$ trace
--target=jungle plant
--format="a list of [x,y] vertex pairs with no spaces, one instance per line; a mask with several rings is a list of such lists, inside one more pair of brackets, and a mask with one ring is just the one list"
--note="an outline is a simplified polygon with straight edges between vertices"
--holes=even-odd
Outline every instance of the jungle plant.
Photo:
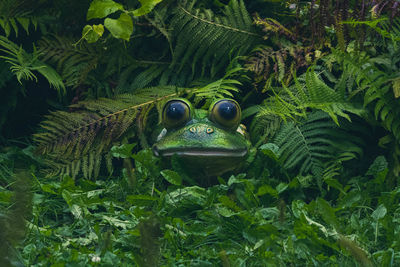
[[37,30],[38,23],[38,19],[32,14],[34,9],[39,7],[35,2],[37,1],[25,0],[14,1],[12,0],[4,0],[0,5],[0,26],[4,31],[6,38],[10,35],[12,31],[13,31],[17,37],[21,26],[24,31],[29,35],[29,28],[33,27]]
[[[169,266],[258,266],[269,265],[398,266],[400,261],[399,244],[400,220],[398,174],[399,134],[399,4],[397,0],[373,1],[287,0],[145,1],[109,0],[9,1],[0,2],[0,84],[2,96],[0,121],[16,140],[1,139],[3,147],[0,152],[0,234],[4,239],[0,259],[6,264],[33,266],[53,265],[118,266],[164,265]],[[205,188],[189,183],[186,175],[173,160],[171,170],[148,150],[152,132],[158,134],[158,111],[165,100],[177,96],[186,97],[198,108],[206,109],[218,97],[236,98],[243,109],[243,123],[249,127],[253,145],[240,173],[227,173],[215,179],[215,183]],[[27,118],[20,124],[15,115],[33,116],[38,120],[44,116],[35,109],[20,110],[23,96],[26,101],[37,102],[51,111],[40,124]],[[11,190],[20,168],[28,171],[32,186],[29,190]],[[35,132],[36,147],[28,146],[30,137],[20,136],[8,127],[11,121]],[[48,80],[59,86],[62,96],[50,89]],[[30,191],[33,195],[32,218],[21,214],[29,214]],[[42,163],[53,168],[52,175],[45,175]],[[24,242],[20,243],[25,225],[28,230]],[[34,148],[43,153],[44,159],[32,153]],[[16,231],[8,231],[10,225],[16,225]]]
[[[112,173],[111,154],[110,148],[117,143],[125,142],[137,132],[144,148],[147,146],[147,140],[142,136],[147,124],[148,117],[153,107],[159,107],[160,103],[170,98],[185,94],[189,97],[195,96],[199,100],[208,99],[206,103],[210,104],[214,99],[233,95],[231,93],[239,90],[235,87],[240,82],[230,78],[241,68],[228,71],[225,77],[204,87],[186,89],[169,86],[162,86],[137,90],[132,94],[121,94],[111,98],[102,98],[95,100],[82,101],[69,107],[72,112],[60,111],[53,112],[41,125],[44,132],[36,134],[35,138],[40,152],[51,157],[49,162],[59,175],[70,174],[73,178],[82,170],[84,177],[98,177],[103,156],[106,160],[108,171]],[[133,127],[136,122],[136,129]]]
[[19,258],[18,260],[19,253],[14,249],[24,238],[26,230],[25,220],[29,220],[31,214],[32,194],[30,193],[29,182],[29,174],[22,172],[20,172],[14,182],[13,189],[12,191],[5,191],[2,186],[0,194],[4,196],[6,192],[9,193],[9,210],[7,211],[1,207],[0,212],[0,225],[1,227],[0,234],[2,242],[0,246],[1,247],[0,258],[0,264],[4,266],[10,266],[22,263]]
[[38,59],[39,55],[36,50],[31,54],[27,53],[22,47],[18,47],[15,43],[0,35],[0,46],[3,47],[0,51],[1,51],[7,54],[0,57],[5,60],[5,62],[11,65],[10,69],[14,74],[19,82],[21,83],[22,80],[33,80],[37,81],[37,78],[33,71],[37,71],[45,77],[51,85],[61,93],[65,90],[64,85],[60,77],[56,71],[52,68]]
[[[92,25],[86,25],[83,29],[82,38],[91,43],[95,42],[103,35],[105,26],[109,30],[113,37],[129,41],[131,35],[133,31],[133,21],[131,16],[137,17],[145,15],[151,11],[161,0],[139,0],[141,7],[134,10],[127,10],[120,4],[111,0],[104,1],[98,0],[93,0],[90,5],[87,15],[87,20],[103,18],[106,17],[104,20],[104,24]],[[119,18],[115,19],[107,17],[117,11],[121,11]]]
[[[113,141],[122,139],[126,131],[135,121],[139,122],[138,129],[142,132],[147,119],[148,114],[154,104],[166,97],[182,93],[181,89],[176,89],[172,85],[186,85],[192,82],[194,78],[207,77],[194,83],[197,87],[192,91],[188,91],[190,98],[194,93],[198,100],[207,99],[204,108],[217,97],[232,96],[231,92],[238,91],[236,87],[241,82],[230,78],[242,69],[236,67],[234,57],[249,50],[259,36],[254,31],[250,17],[242,1],[233,1],[224,8],[224,16],[215,15],[211,10],[200,10],[195,8],[194,2],[179,2],[179,6],[167,6],[155,11],[157,21],[148,18],[156,27],[160,27],[161,19],[169,23],[174,30],[167,36],[166,51],[171,52],[170,61],[163,64],[157,61],[145,61],[127,57],[127,51],[123,51],[115,58],[115,53],[102,52],[101,46],[94,44],[79,44],[74,47],[61,38],[43,39],[39,45],[43,60],[57,64],[67,85],[78,89],[93,83],[109,89],[109,80],[117,76],[119,80],[114,92],[114,98],[80,102],[70,107],[75,115],[64,112],[55,112],[42,126],[47,132],[35,135],[42,153],[54,153],[51,159],[65,161],[56,168],[64,171],[60,173],[69,173],[74,176],[82,169],[86,178],[98,174],[103,153],[109,151]],[[105,14],[106,10],[120,10],[121,6],[112,1],[100,2],[95,0],[89,10],[90,18],[94,14]],[[98,64],[105,64],[105,78],[94,82],[92,77],[99,68]],[[153,66],[146,70],[139,72],[137,76],[131,75],[149,64]],[[164,11],[172,7],[172,16],[167,16]],[[159,85],[151,88],[144,88],[152,84]],[[110,155],[107,167],[111,170]],[[116,70],[115,61],[122,69]],[[216,80],[216,74],[224,77]],[[220,70],[228,68],[227,74]],[[194,41],[189,36],[199,38]],[[113,60],[107,60],[111,55]],[[119,94],[123,92],[130,92],[127,94]],[[141,109],[139,114],[137,108]]]

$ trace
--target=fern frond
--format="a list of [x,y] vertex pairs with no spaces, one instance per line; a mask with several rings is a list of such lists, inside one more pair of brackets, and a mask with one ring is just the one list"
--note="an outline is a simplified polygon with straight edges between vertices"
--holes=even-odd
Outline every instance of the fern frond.
[[65,91],[65,87],[63,82],[61,78],[55,70],[48,65],[42,62],[38,59],[39,53],[34,49],[31,55],[25,51],[25,50],[3,36],[0,36],[0,51],[6,54],[4,55],[0,55],[0,58],[2,58],[11,65],[10,69],[16,76],[18,81],[21,83],[22,80],[33,80],[37,81],[37,78],[33,71],[37,71],[45,77],[51,86],[52,86],[59,92]]
[[[311,172],[315,175],[321,175],[324,166],[324,162],[331,160],[340,152],[346,151],[347,153],[351,153],[354,157],[358,155],[362,152],[357,143],[351,139],[351,135],[347,134],[335,125],[326,113],[319,111],[310,114],[304,122],[300,124],[296,124],[292,122],[287,123],[282,125],[282,127],[276,135],[273,142],[279,146],[280,158],[284,167],[289,169],[298,168],[302,174]],[[347,145],[341,146],[343,142]]]
[[279,36],[284,36],[291,40],[296,40],[295,34],[291,32],[291,31],[281,24],[276,20],[271,18],[268,18],[262,19],[257,15],[255,19],[255,24],[260,26],[262,27],[264,32],[267,34],[264,38],[264,39],[268,39],[270,33],[277,34],[281,35]]
[[67,174],[75,176],[81,171],[85,177],[96,177],[100,169],[100,165],[102,161],[111,158],[107,156],[113,143],[120,141],[134,123],[136,118],[139,114],[141,109],[167,98],[177,95],[177,87],[166,87],[149,88],[138,90],[133,94],[124,94],[116,96],[111,99],[104,98],[91,101],[84,101],[69,107],[74,111],[70,113],[63,111],[56,111],[47,116],[47,120],[41,123],[41,127],[44,131],[33,136],[41,153],[46,154],[53,160],[53,166],[58,170],[60,174]]
[[67,86],[75,87],[82,83],[91,84],[90,75],[86,75],[99,67],[105,69],[104,76],[119,77],[116,88],[117,93],[132,92],[133,89],[137,89],[161,85],[174,85],[180,87],[189,86],[192,81],[196,79],[223,77],[223,70],[227,68],[231,60],[248,52],[257,41],[261,41],[261,37],[255,33],[255,28],[242,0],[234,0],[224,9],[224,15],[216,15],[210,10],[197,8],[195,1],[178,1],[178,5],[171,5],[171,12],[166,12],[165,9],[155,10],[154,17],[146,19],[164,35],[169,45],[156,56],[150,55],[145,59],[139,59],[132,55],[141,54],[147,56],[148,50],[143,53],[140,47],[128,47],[135,52],[127,56],[126,47],[118,47],[113,52],[98,48],[101,44],[90,45],[81,43],[82,47],[71,47],[71,40],[65,40],[59,37],[43,39],[39,42],[39,47],[44,56],[43,61],[57,64],[57,69],[64,79]]
[[345,84],[350,95],[351,96],[362,93],[364,94],[364,106],[372,108],[375,115],[375,119],[386,129],[393,134],[396,140],[400,141],[400,123],[397,119],[400,115],[400,100],[395,97],[396,83],[398,75],[398,68],[395,67],[399,60],[397,54],[387,55],[389,62],[376,58],[371,58],[364,54],[359,54],[344,53],[333,49],[332,57],[342,65],[344,75],[340,76],[340,83]]
[[37,6],[36,1],[26,0],[22,1],[8,0],[2,0],[0,3],[0,26],[4,31],[7,38],[11,34],[12,30],[14,31],[16,36],[18,36],[20,26],[28,35],[29,33],[29,29],[31,25],[33,26],[36,31],[38,25],[38,21],[36,17],[32,16],[33,7]]
[[100,60],[102,53],[95,45],[85,44],[80,43],[80,46],[74,46],[72,40],[65,37],[55,36],[52,38],[42,38],[39,42],[39,52],[42,60],[49,63],[56,64],[56,68],[65,82],[65,85],[74,88],[86,82],[89,72],[95,69]]
[[290,120],[296,120],[300,117],[306,117],[307,112],[311,109],[314,110],[320,110],[326,112],[336,124],[339,124],[338,117],[342,117],[350,120],[348,113],[359,115],[363,112],[363,108],[358,108],[347,101],[344,94],[340,93],[341,91],[330,88],[318,75],[314,70],[309,69],[306,74],[298,78],[294,76],[295,85],[288,87],[284,86],[281,88],[269,88],[273,91],[274,95],[267,99],[262,106],[256,117],[259,122],[268,121],[268,118],[275,116],[280,117],[283,121]]
[[301,69],[304,69],[308,67],[324,55],[321,51],[312,47],[308,47],[295,45],[286,45],[278,50],[275,50],[270,47],[260,47],[255,50],[252,56],[248,57],[246,61],[245,67],[254,73],[256,82],[266,81],[264,80],[272,79],[284,84],[287,85],[292,81],[293,73]]
[[58,170],[58,174],[68,174],[74,176],[82,172],[85,177],[97,177],[101,162],[106,159],[111,160],[109,153],[111,146],[116,142],[120,142],[129,132],[137,118],[141,117],[137,124],[138,128],[144,128],[147,115],[150,109],[163,100],[170,97],[185,93],[190,97],[194,96],[197,100],[206,99],[205,103],[210,103],[217,98],[232,97],[232,93],[239,90],[235,87],[241,83],[232,77],[242,68],[235,68],[228,71],[224,78],[202,87],[180,90],[176,87],[170,86],[161,86],[134,90],[134,94],[123,94],[117,95],[112,98],[105,98],[83,101],[69,107],[72,112],[58,111],[51,113],[44,122],[40,125],[43,131],[34,136],[40,152],[48,155],[53,161],[52,166]]
[[254,141],[260,143],[255,143],[256,147],[262,143],[268,141],[273,138],[280,128],[281,127],[281,123],[282,121],[280,117],[273,114],[260,114],[261,111],[258,111],[258,115],[254,117],[254,118],[251,123],[250,128],[250,137],[254,137]]
[[[255,32],[249,15],[242,1],[233,0],[225,9],[225,16],[216,16],[209,10],[201,10],[194,8],[194,1],[184,1],[177,7],[176,12],[171,21],[171,26],[175,37],[173,41],[174,45],[174,51],[171,66],[179,72],[188,65],[191,66],[193,76],[200,64],[202,72],[200,73],[204,74],[206,70],[210,71],[211,76],[214,76],[219,70],[227,65],[229,61],[229,55],[235,56],[241,53],[246,53],[252,46],[259,37]],[[210,68],[210,62],[212,62],[212,66]]]
[[215,100],[221,98],[233,98],[233,92],[239,92],[239,90],[236,86],[242,84],[233,78],[234,75],[243,70],[241,67],[237,67],[230,70],[226,73],[224,77],[214,82],[210,83],[205,86],[198,88],[194,89],[193,92],[198,98],[203,99],[208,99],[204,106],[207,107]]
[[381,37],[391,40],[393,42],[399,42],[400,40],[400,18],[396,18],[391,21],[387,17],[384,17],[376,19],[369,21],[363,21],[355,20],[343,21],[342,24],[347,24],[353,27],[356,27],[361,25],[365,25],[376,31]]
[[335,90],[329,87],[325,82],[320,79],[314,71],[308,71],[306,74],[306,85],[308,96],[308,101],[303,105],[307,108],[319,109],[325,112],[338,124],[338,116],[346,118],[347,120],[351,120],[347,113],[351,113],[361,115],[363,111],[361,108],[357,108],[352,104],[345,99],[345,95],[341,95],[342,90]]

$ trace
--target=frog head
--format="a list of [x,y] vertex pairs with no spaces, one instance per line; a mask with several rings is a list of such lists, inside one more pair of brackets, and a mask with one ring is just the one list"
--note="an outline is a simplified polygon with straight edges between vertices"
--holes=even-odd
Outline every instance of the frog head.
[[250,143],[246,136],[245,127],[240,125],[241,113],[240,107],[236,101],[229,99],[221,99],[212,103],[208,111],[199,109],[194,109],[189,101],[181,98],[170,100],[163,105],[162,112],[162,123],[165,128],[161,132],[158,137],[156,142],[153,146],[153,152],[155,156],[166,158],[174,156],[178,157],[185,165],[199,176],[216,176],[238,168],[248,155]]

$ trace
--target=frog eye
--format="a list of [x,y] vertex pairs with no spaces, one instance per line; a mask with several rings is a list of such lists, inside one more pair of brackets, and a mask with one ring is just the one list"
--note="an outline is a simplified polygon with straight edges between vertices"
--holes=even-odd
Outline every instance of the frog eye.
[[229,99],[221,99],[223,100],[218,100],[211,105],[209,111],[209,119],[214,122],[219,124],[224,127],[229,128],[236,129],[240,123],[241,117],[241,110],[239,105],[236,101]]
[[184,99],[174,99],[169,101],[165,104],[163,108],[162,119],[164,126],[168,129],[177,127],[187,122],[191,119],[192,115],[191,108],[191,104]]

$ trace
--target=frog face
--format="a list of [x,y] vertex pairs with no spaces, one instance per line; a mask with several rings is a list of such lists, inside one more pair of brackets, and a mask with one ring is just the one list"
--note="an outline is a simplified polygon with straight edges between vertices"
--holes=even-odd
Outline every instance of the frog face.
[[163,106],[162,113],[162,122],[165,128],[162,131],[153,147],[153,152],[156,156],[168,158],[175,155],[180,159],[193,171],[199,175],[208,176],[212,176],[219,175],[227,171],[237,169],[247,156],[250,144],[246,137],[244,125],[240,125],[241,113],[240,107],[236,101],[229,99],[223,99],[215,101],[210,107],[209,111],[193,109],[192,105],[185,99],[171,99]]

